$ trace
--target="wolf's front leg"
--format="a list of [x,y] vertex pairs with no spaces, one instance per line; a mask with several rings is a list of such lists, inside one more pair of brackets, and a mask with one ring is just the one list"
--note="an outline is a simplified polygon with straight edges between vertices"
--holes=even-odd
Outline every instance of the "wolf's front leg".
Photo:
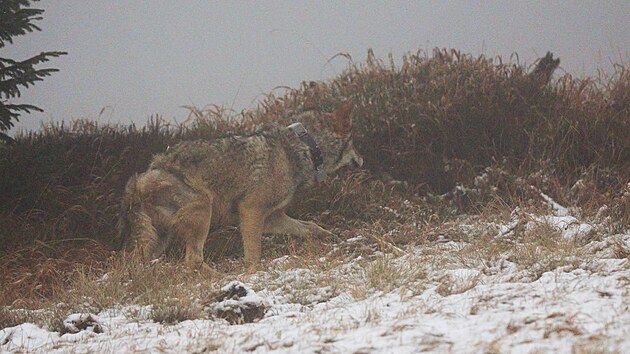
[[264,214],[263,210],[256,208],[249,208],[245,206],[239,206],[240,230],[243,239],[244,257],[244,261],[249,272],[256,271],[260,263],[262,250],[262,237],[264,226]]
[[283,212],[285,211],[280,211],[271,215],[266,219],[264,231],[266,233],[285,234],[303,237],[308,236],[316,236],[329,237],[334,235],[313,222],[297,220],[290,217]]

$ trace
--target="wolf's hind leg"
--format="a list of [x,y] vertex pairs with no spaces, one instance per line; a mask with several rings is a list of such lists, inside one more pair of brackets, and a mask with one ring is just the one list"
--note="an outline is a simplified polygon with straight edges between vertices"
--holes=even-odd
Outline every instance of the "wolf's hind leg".
[[210,268],[204,262],[203,255],[204,245],[210,228],[212,213],[212,206],[211,199],[204,197],[200,197],[179,209],[174,217],[174,221],[172,225],[173,236],[184,239],[185,245],[185,262],[187,266],[196,269],[200,269],[209,270]]
[[139,252],[142,257],[147,260],[151,260],[157,258],[161,255],[161,247],[159,235],[152,223],[152,219],[147,214],[140,210],[134,217],[132,222],[133,232],[133,237],[126,246],[127,249]]
[[324,229],[313,222],[303,221],[291,218],[282,211],[280,211],[271,215],[266,219],[264,231],[266,233],[285,234],[303,237],[306,236],[332,236],[332,233]]

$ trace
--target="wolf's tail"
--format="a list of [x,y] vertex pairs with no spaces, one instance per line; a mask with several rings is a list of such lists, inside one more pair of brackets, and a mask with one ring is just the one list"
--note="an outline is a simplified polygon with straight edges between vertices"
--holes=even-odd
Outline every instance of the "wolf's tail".
[[157,231],[154,225],[154,221],[148,213],[147,206],[142,202],[146,197],[146,188],[141,188],[142,185],[151,185],[151,179],[145,174],[139,175],[133,175],[127,183],[121,203],[121,210],[119,216],[118,226],[119,236],[118,249],[123,250],[132,251],[137,250],[146,258],[158,256],[162,244]]
[[138,200],[137,179],[137,174],[133,174],[127,183],[123,194],[117,227],[118,227],[118,250],[129,250],[131,245],[131,238],[132,224],[131,215],[135,209],[137,209],[138,205],[134,205],[134,200]]

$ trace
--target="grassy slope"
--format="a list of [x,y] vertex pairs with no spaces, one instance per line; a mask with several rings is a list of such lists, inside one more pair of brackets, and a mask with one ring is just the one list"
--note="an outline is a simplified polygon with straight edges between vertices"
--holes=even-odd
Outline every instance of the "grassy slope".
[[[0,263],[1,305],[38,307],[68,296],[67,290],[117,265],[115,226],[121,190],[129,176],[146,168],[151,155],[182,139],[211,138],[236,133],[249,133],[267,124],[285,124],[290,113],[311,109],[330,111],[347,99],[355,104],[356,148],[365,156],[366,170],[338,177],[294,204],[292,214],[316,220],[335,231],[341,241],[363,230],[373,244],[389,252],[407,245],[434,241],[442,224],[455,221],[462,212],[507,221],[506,213],[518,206],[534,211],[546,208],[539,191],[543,191],[564,205],[581,208],[583,217],[609,217],[611,233],[620,232],[630,223],[630,193],[626,189],[630,167],[630,72],[621,67],[609,80],[575,79],[568,74],[550,83],[517,64],[503,64],[500,59],[476,58],[449,50],[436,50],[431,56],[420,53],[406,55],[400,68],[368,55],[367,63],[349,67],[344,73],[326,83],[306,84],[282,97],[268,96],[256,111],[233,115],[216,108],[193,112],[190,125],[170,126],[155,118],[143,129],[126,126],[100,126],[92,122],[79,121],[67,126],[52,126],[40,132],[20,137],[14,147],[0,147],[0,187],[4,200],[0,208]],[[222,273],[228,275],[240,272],[241,265],[230,260],[239,256],[238,234],[233,230],[224,230],[208,244],[208,254]],[[289,241],[278,237],[267,240],[268,259],[287,253],[314,260],[329,250],[330,243],[313,241]],[[131,269],[121,267],[121,277],[144,277],[141,266]],[[118,290],[114,289],[98,303],[109,304]],[[151,277],[138,292],[145,292],[155,279]],[[178,270],[165,269],[166,275],[156,273],[159,280]],[[152,298],[135,298],[137,302],[148,303]]]

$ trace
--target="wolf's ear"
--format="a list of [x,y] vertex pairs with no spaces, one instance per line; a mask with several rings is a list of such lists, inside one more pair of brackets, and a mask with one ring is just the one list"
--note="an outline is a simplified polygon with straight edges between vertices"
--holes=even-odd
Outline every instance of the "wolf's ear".
[[341,107],[334,112],[333,113],[333,117],[335,121],[335,131],[340,135],[349,135],[352,128],[352,124],[351,113],[354,106],[350,103],[346,103]]

